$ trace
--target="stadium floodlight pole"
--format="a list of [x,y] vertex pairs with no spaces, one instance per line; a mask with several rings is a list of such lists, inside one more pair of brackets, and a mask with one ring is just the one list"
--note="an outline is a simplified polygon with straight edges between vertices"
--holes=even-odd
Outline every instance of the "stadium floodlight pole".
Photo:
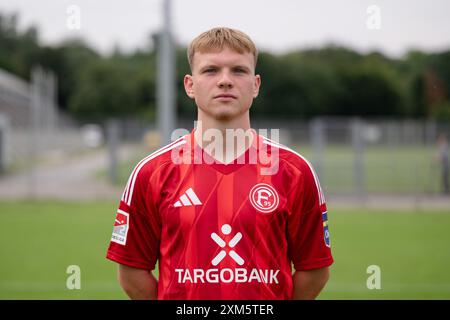
[[157,126],[161,139],[159,144],[163,145],[170,143],[171,134],[175,127],[175,79],[174,75],[175,69],[175,63],[174,48],[171,30],[171,0],[164,0],[163,5],[163,29],[160,33],[158,38],[157,73]]

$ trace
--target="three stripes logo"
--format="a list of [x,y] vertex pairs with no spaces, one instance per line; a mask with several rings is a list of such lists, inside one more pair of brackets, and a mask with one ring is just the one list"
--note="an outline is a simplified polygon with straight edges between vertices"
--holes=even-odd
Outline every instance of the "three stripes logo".
[[194,206],[198,205],[202,205],[202,203],[199,199],[191,187],[185,193],[181,195],[179,199],[174,205],[174,207],[190,206],[194,205]]

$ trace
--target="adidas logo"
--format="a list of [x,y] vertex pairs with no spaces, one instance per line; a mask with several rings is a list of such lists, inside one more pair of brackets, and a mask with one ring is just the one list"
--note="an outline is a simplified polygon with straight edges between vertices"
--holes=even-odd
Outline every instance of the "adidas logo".
[[180,196],[179,200],[174,204],[174,207],[189,206],[194,205],[202,205],[202,203],[199,199],[195,193],[192,188],[189,188],[184,194]]

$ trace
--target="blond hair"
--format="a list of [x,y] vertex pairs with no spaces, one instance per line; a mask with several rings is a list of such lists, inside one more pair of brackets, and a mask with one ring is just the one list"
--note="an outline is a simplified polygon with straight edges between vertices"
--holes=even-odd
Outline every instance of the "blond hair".
[[188,59],[189,64],[192,70],[194,56],[197,51],[203,53],[217,50],[221,50],[226,47],[241,54],[245,52],[251,53],[254,57],[254,63],[256,67],[258,53],[255,45],[248,35],[239,30],[222,27],[217,27],[204,32],[195,38],[190,44],[187,51]]

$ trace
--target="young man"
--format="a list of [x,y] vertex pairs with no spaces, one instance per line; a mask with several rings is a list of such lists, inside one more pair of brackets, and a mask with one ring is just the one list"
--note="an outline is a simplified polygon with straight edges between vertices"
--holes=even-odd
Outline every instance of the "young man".
[[[258,95],[261,79],[255,72],[257,51],[249,36],[239,31],[226,28],[216,28],[199,35],[188,47],[188,57],[192,73],[183,79],[187,95],[194,100],[198,108],[198,124],[195,130],[146,157],[133,170],[121,200],[107,257],[119,263],[118,279],[125,292],[133,299],[312,299],[316,298],[328,280],[329,273],[328,267],[333,263],[328,233],[326,204],[318,179],[312,167],[303,157],[284,146],[259,135],[250,127],[249,110],[253,100]],[[151,272],[159,261],[159,280]],[[233,143],[237,136],[238,144]]]

